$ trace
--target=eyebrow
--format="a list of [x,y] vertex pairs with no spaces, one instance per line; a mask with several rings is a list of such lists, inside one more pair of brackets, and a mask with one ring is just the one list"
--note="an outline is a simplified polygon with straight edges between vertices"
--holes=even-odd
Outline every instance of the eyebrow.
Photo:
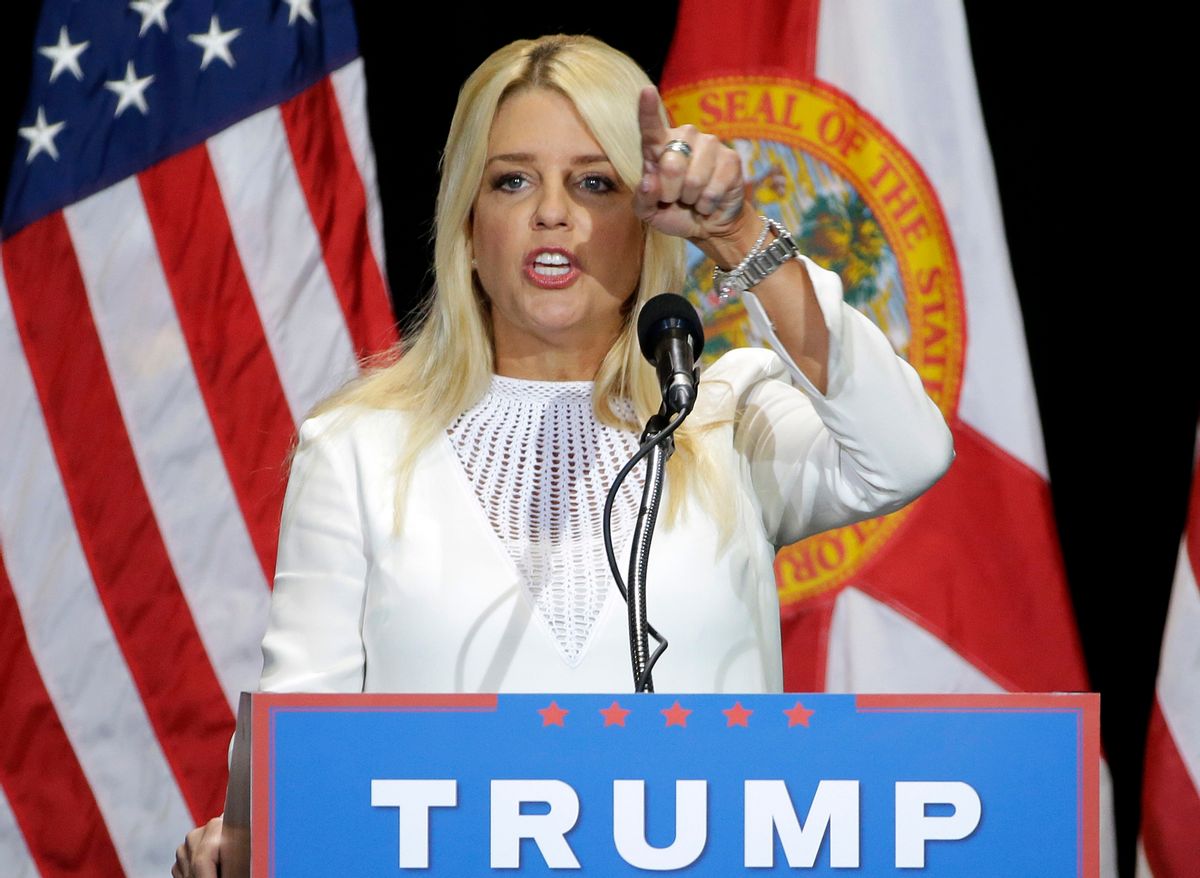
[[[536,156],[531,153],[507,153],[488,157],[487,164],[497,161],[505,161],[517,163],[536,161]],[[572,166],[602,163],[611,163],[607,156],[602,154],[589,154],[573,157],[570,162]]]

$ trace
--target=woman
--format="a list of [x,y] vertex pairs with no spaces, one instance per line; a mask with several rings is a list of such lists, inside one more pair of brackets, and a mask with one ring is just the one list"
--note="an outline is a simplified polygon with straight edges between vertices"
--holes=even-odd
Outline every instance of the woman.
[[[556,36],[510,44],[487,59],[462,88],[444,155],[437,221],[436,295],[401,359],[364,377],[319,407],[302,427],[285,504],[261,687],[273,691],[611,691],[629,688],[628,632],[604,560],[599,514],[611,479],[636,447],[639,427],[659,406],[657,381],[638,351],[633,317],[649,296],[682,286],[682,241],[691,240],[735,280],[755,280],[746,306],[776,350],[731,351],[704,374],[697,407],[681,431],[668,473],[667,512],[656,534],[648,591],[650,617],[673,643],[654,673],[660,691],[781,691],[782,673],[773,561],[775,548],[810,533],[901,507],[939,478],[952,456],[948,429],[914,373],[870,322],[842,303],[839,279],[802,258],[786,259],[764,278],[745,273],[739,263],[788,236],[747,211],[738,154],[692,127],[670,128],[653,85],[628,57],[591,38]],[[189,833],[172,874],[213,876],[220,821]],[[615,504],[617,553],[630,539],[640,487],[634,482]]]

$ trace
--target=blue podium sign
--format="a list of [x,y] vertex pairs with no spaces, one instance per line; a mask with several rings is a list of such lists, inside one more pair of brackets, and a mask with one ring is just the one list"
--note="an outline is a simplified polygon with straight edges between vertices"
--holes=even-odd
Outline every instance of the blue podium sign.
[[[925,696],[780,695],[644,695],[360,696],[244,695],[226,825],[248,816],[253,845],[248,868],[254,878],[343,875],[643,875],[649,871],[705,876],[751,874],[986,876],[1098,876],[1099,699],[1094,695]],[[234,801],[248,753],[251,803]]]

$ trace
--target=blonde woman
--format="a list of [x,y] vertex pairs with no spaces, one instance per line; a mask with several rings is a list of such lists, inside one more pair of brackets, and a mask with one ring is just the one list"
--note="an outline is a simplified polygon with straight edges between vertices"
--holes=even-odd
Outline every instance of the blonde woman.
[[[842,303],[840,281],[803,257],[785,259],[764,278],[739,270],[740,262],[788,235],[747,211],[738,154],[692,126],[671,128],[649,78],[626,56],[593,38],[556,36],[510,44],[489,57],[462,87],[444,155],[437,213],[436,292],[419,329],[406,338],[404,356],[360,379],[318,407],[301,429],[285,503],[261,688],[270,691],[625,691],[630,685],[627,621],[604,559],[600,516],[609,483],[637,446],[639,429],[661,403],[655,373],[637,349],[635,312],[651,295],[683,286],[683,240],[691,240],[736,282],[754,281],[745,304],[775,349],[730,351],[704,374],[696,409],[677,435],[678,451],[668,467],[666,513],[656,532],[648,592],[650,618],[672,641],[654,676],[659,691],[770,692],[783,688],[773,557],[777,547],[814,532],[897,509],[937,480],[953,458],[949,430],[913,372],[869,321]],[[215,876],[220,818],[191,833],[177,854],[174,876]],[[641,491],[635,477],[618,496],[613,519],[618,558],[628,549]]]

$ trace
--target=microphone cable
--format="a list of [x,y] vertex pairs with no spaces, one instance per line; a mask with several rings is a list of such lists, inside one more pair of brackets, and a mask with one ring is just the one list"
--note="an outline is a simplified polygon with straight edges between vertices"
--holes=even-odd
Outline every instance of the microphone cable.
[[[611,523],[612,511],[616,496],[625,479],[635,466],[661,444],[671,440],[673,435],[693,408],[690,405],[673,416],[667,426],[647,436],[651,425],[643,434],[642,443],[637,451],[617,474],[607,494],[602,518],[604,544],[609,567],[622,598],[628,606],[629,597],[625,581],[620,571],[612,541]],[[640,676],[635,681],[635,692],[644,692],[654,666],[668,646],[668,641],[646,620],[647,633],[658,643]],[[643,505],[639,510],[639,523],[649,509]],[[656,415],[650,423],[660,417]]]

